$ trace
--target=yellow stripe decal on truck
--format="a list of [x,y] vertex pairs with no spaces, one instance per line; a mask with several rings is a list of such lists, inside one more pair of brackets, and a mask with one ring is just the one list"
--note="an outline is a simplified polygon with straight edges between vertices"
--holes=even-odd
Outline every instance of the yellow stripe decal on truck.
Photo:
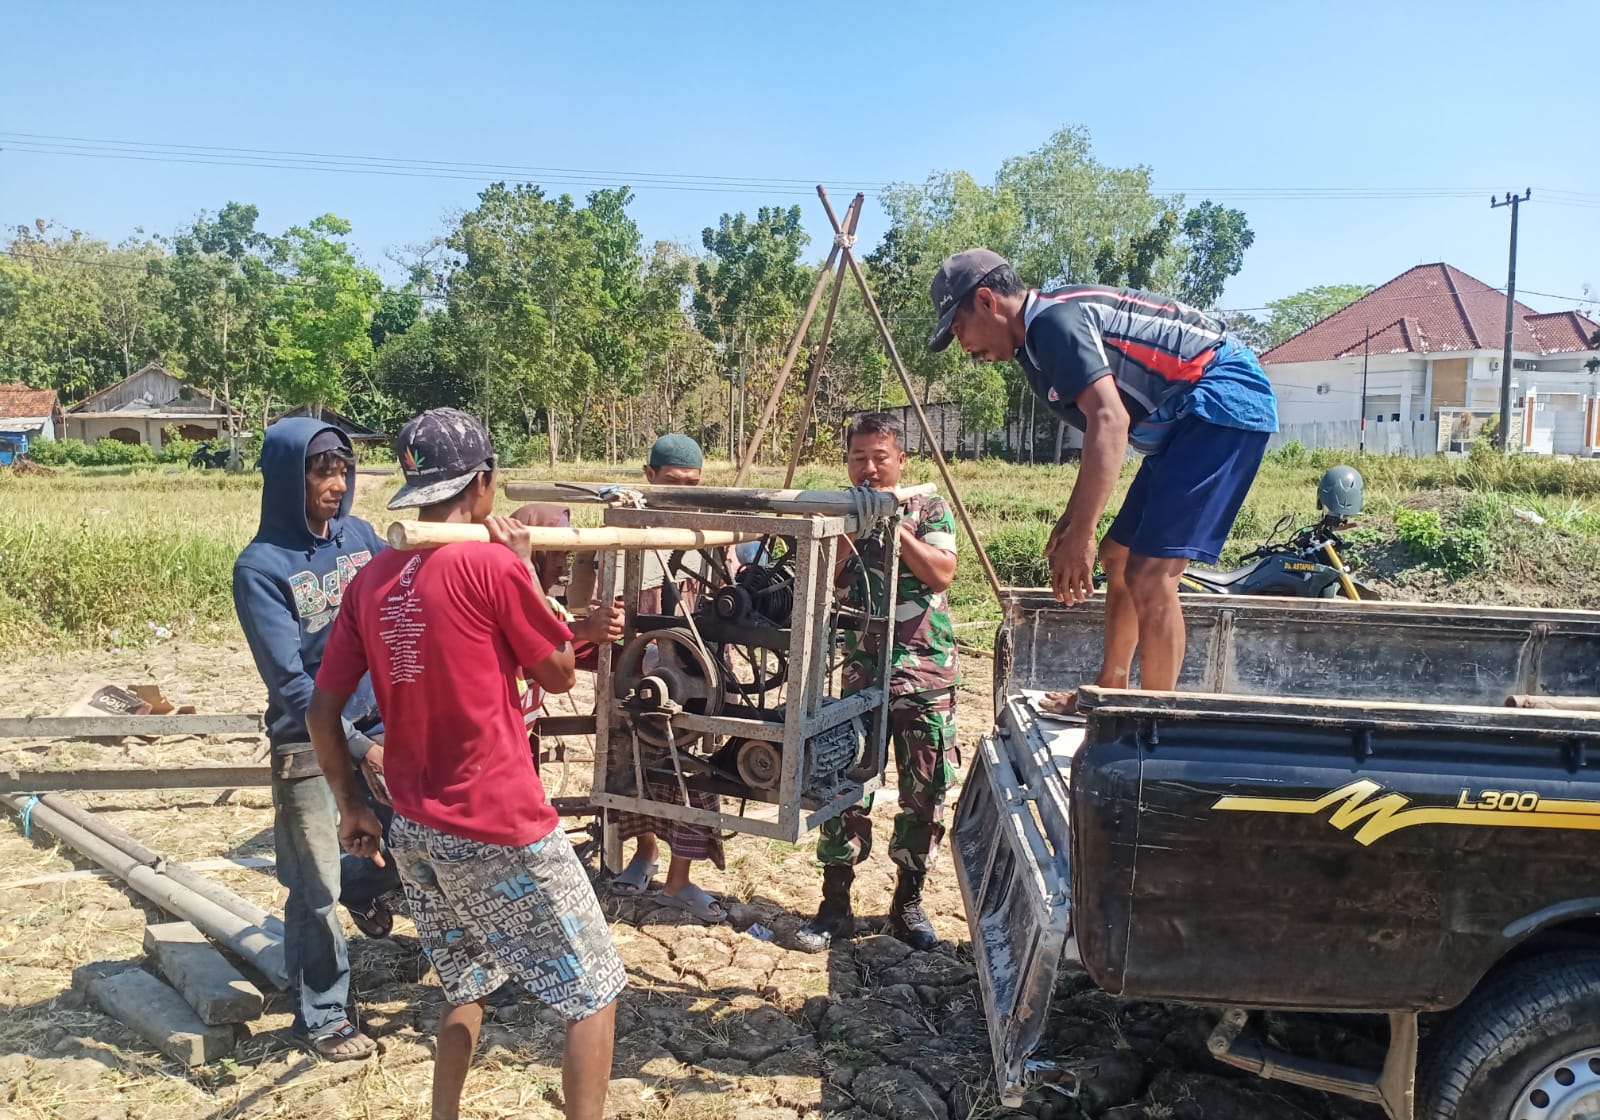
[[1332,807],[1328,822],[1336,830],[1351,832],[1357,843],[1367,846],[1401,829],[1428,824],[1442,824],[1463,827],[1565,828],[1600,831],[1600,801],[1544,798],[1532,791],[1486,789],[1476,792],[1462,788],[1455,805],[1413,805],[1410,797],[1394,792],[1384,793],[1382,785],[1369,779],[1360,779],[1311,799],[1236,795],[1223,796],[1212,807],[1218,811],[1316,815]]

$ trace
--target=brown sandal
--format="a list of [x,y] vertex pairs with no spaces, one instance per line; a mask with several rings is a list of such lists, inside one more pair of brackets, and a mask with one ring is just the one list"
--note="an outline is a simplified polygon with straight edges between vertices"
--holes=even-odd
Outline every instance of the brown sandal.
[[377,1050],[376,1042],[361,1032],[348,1018],[332,1029],[314,1038],[308,1034],[298,1032],[294,1034],[295,1041],[315,1055],[329,1061],[336,1062],[363,1060],[372,1056]]

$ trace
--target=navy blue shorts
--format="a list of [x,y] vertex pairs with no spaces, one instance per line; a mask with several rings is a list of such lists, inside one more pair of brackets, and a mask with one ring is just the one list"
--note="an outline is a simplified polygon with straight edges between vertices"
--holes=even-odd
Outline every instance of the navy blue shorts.
[[1136,555],[1163,558],[1187,558],[1215,565],[1260,466],[1270,433],[1214,425],[1191,414],[1177,421],[1162,451],[1145,457],[1107,536]]

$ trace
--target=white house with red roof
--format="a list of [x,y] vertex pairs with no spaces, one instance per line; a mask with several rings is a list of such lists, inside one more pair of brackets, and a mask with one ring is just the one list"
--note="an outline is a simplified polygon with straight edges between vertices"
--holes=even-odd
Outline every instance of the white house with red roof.
[[[1365,419],[1367,447],[1398,446],[1381,425],[1439,424],[1438,448],[1460,450],[1487,418],[1498,415],[1505,318],[1505,293],[1443,262],[1417,266],[1261,355],[1262,363],[1279,397],[1280,419],[1288,435],[1301,426],[1346,422],[1339,430],[1357,432]],[[1512,382],[1514,437],[1522,450],[1560,454],[1600,455],[1600,325],[1576,312],[1539,313],[1519,302],[1515,305]]]

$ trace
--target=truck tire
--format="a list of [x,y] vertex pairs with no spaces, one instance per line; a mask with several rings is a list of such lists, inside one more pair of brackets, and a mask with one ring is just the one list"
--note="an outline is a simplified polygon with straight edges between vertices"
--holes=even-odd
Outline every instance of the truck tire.
[[1600,953],[1551,953],[1509,965],[1492,976],[1444,1021],[1427,1044],[1417,1072],[1417,1115],[1420,1120],[1576,1120],[1600,1114]]

